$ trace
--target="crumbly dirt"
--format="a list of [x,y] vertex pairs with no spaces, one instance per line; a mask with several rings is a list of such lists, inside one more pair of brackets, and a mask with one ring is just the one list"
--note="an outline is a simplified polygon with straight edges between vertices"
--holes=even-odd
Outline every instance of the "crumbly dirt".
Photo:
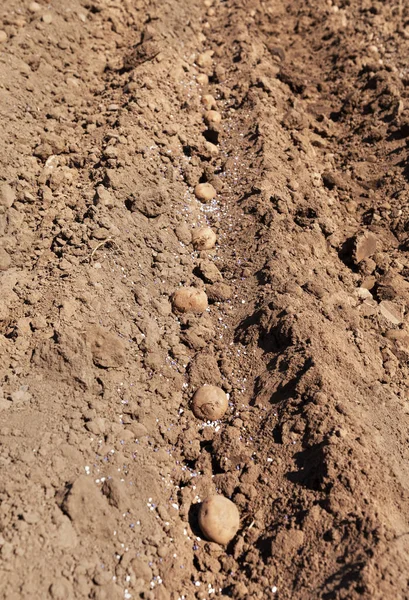
[[[339,599],[403,600],[409,598],[409,463],[408,459],[409,263],[409,92],[409,10],[405,2],[327,0],[69,0],[62,2],[9,0],[0,7],[0,331],[0,596],[5,599],[183,600],[215,598],[296,600]],[[233,500],[241,514],[240,530],[226,548],[204,540],[197,525],[200,502],[216,491]],[[220,386],[229,396],[229,410],[221,422],[200,422],[189,407],[195,389],[205,384]],[[181,285],[206,291],[210,307],[198,314],[175,312],[171,297]],[[215,249],[195,251],[191,231],[209,225],[218,235]],[[216,198],[204,204],[194,196],[195,185],[207,182],[216,189]],[[204,116],[209,107],[221,113],[221,124]]]

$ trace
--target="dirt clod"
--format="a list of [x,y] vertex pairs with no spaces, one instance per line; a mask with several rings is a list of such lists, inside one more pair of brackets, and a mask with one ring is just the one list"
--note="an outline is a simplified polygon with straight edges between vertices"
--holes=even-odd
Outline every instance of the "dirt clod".
[[4,0],[0,20],[0,488],[0,597],[10,599],[168,600],[222,597],[249,599],[401,600],[408,599],[409,545],[408,448],[409,344],[409,77],[408,73],[409,5],[403,1],[199,0],[67,0],[63,2]]

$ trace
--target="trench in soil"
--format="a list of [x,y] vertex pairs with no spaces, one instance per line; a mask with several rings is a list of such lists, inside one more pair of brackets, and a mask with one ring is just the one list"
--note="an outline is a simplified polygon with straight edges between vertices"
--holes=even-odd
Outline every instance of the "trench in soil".
[[[2,442],[3,480],[0,528],[3,597],[101,598],[407,598],[407,360],[409,344],[405,325],[407,289],[406,228],[406,135],[404,42],[397,11],[376,3],[359,7],[311,3],[230,2],[200,4],[73,4],[70,17],[55,7],[55,24],[64,27],[59,49],[82,45],[91,62],[108,58],[102,68],[61,67],[55,52],[47,63],[59,86],[75,86],[59,96],[42,87],[44,56],[27,58],[21,32],[10,38],[10,56],[31,64],[29,92],[15,76],[20,99],[30,92],[41,105],[40,116],[22,116],[28,142],[24,149],[12,122],[8,131],[22,157],[17,165],[2,155],[6,177],[17,195],[13,206],[4,210],[6,250],[10,244],[12,261],[4,271]],[[241,512],[240,531],[226,548],[204,540],[197,525],[197,508],[204,497],[216,492],[231,498]],[[219,422],[199,423],[189,409],[193,391],[205,382],[221,386],[230,396],[227,417]],[[206,289],[212,301],[204,316],[174,315],[170,297],[181,284]],[[208,224],[218,233],[216,251],[194,253],[190,242],[191,228]],[[222,117],[221,128],[207,130],[201,96],[212,93]],[[218,192],[215,200],[204,206],[194,198],[193,189],[197,182],[210,182]],[[43,39],[45,28],[29,17],[27,26],[36,40]],[[84,10],[88,19],[80,41],[73,32]],[[219,275],[209,280],[209,264],[218,266]],[[7,115],[11,106],[6,85],[3,97]],[[198,74],[208,73],[209,84],[199,84]],[[208,64],[203,52],[214,51]],[[368,250],[368,235],[376,247]]]

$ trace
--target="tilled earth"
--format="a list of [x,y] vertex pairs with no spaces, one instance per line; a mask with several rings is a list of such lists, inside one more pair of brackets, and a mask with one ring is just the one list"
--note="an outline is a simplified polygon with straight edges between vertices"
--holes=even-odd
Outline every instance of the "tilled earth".
[[[399,600],[409,598],[409,464],[408,460],[409,262],[409,92],[409,10],[405,2],[327,0],[75,0],[43,2],[9,0],[0,6],[0,292],[0,594],[5,600],[143,599],[353,599]],[[240,531],[226,547],[204,540],[196,521],[200,502],[215,492],[232,499],[241,513]],[[229,409],[223,421],[203,422],[192,414],[191,395],[203,384],[219,385],[229,396]],[[201,314],[177,314],[172,304],[173,293],[183,285],[206,291],[210,307]],[[192,246],[192,232],[208,224],[218,235],[215,249],[198,251]],[[218,193],[208,204],[195,198],[195,185],[208,182]],[[221,123],[209,122],[208,108],[221,114]]]

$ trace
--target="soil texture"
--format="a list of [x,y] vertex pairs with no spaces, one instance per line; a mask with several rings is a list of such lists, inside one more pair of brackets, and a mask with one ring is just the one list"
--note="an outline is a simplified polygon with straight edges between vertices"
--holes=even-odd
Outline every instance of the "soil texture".
[[409,316],[409,8],[404,1],[351,0],[9,0],[0,6],[0,597],[5,599],[182,600],[213,598],[295,600],[409,600]]

